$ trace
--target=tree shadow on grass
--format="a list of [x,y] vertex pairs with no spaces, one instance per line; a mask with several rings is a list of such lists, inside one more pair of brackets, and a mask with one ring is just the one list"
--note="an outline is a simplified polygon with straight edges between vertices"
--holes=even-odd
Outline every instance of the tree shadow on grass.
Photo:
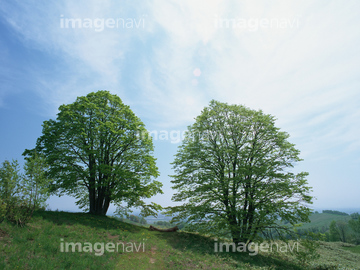
[[32,215],[35,217],[40,217],[53,223],[59,225],[74,225],[79,224],[93,228],[99,229],[110,230],[117,230],[128,231],[132,233],[136,233],[146,229],[144,228],[120,221],[110,217],[93,215],[86,213],[79,213],[48,211],[37,211]]
[[304,269],[293,262],[271,256],[265,256],[260,254],[254,255],[250,255],[244,252],[215,252],[215,244],[218,248],[219,243],[214,241],[212,238],[204,236],[198,234],[183,232],[172,233],[162,232],[156,232],[157,236],[162,239],[166,241],[168,245],[172,246],[173,248],[181,251],[185,249],[194,253],[200,254],[204,254],[215,255],[227,259],[231,258],[234,262],[234,267],[241,267],[241,263],[244,263],[259,267],[270,266],[274,267],[274,269],[295,270],[299,270]]

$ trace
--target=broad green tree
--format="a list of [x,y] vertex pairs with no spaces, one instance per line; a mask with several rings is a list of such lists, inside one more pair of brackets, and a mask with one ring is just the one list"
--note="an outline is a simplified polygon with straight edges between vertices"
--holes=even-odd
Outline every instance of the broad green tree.
[[[56,120],[48,120],[43,123],[43,135],[37,139],[36,151],[46,157],[46,161],[49,166],[47,177],[52,179],[52,191],[59,195],[66,194],[76,196],[78,205],[93,214],[106,215],[110,202],[124,209],[124,202],[128,207],[141,207],[144,215],[153,213],[161,207],[155,203],[147,204],[142,199],[148,198],[160,192],[162,184],[154,179],[159,175],[153,155],[153,145],[151,136],[140,136],[147,132],[143,123],[119,97],[111,94],[107,91],[92,92],[86,96],[78,97],[74,103],[60,106]],[[28,149],[24,154],[29,154]]]
[[355,213],[351,215],[352,219],[350,220],[349,220],[348,224],[352,231],[353,232],[352,236],[352,240],[356,245],[360,244],[360,215],[357,213]]
[[[292,143],[288,141],[289,135],[275,126],[275,118],[260,111],[252,110],[243,106],[226,104],[215,101],[211,101],[209,106],[203,109],[193,125],[189,126],[182,144],[179,148],[173,163],[175,173],[172,177],[173,188],[177,191],[172,198],[176,202],[183,202],[183,205],[171,207],[169,213],[175,214],[174,221],[186,220],[198,230],[221,236],[230,235],[235,243],[248,243],[255,240],[261,235],[267,235],[266,230],[276,230],[280,235],[285,231],[292,232],[288,224],[295,225],[301,222],[308,222],[311,211],[308,207],[313,198],[309,195],[311,188],[307,186],[306,172],[295,173],[291,172],[291,168],[300,161],[299,152]],[[282,225],[279,220],[288,221],[287,225]]]
[[353,217],[357,217],[357,219],[354,218],[350,220],[349,221],[348,223],[351,229],[355,232],[359,234],[360,234],[360,217],[358,213],[355,213],[358,215],[353,215]]
[[345,242],[347,241],[348,233],[348,224],[343,220],[338,220],[336,221],[332,221],[329,228],[330,237],[330,241],[340,241]]
[[337,222],[336,220],[336,226],[339,233],[340,239],[340,241],[345,242],[347,242],[348,234],[348,225],[346,221],[342,220],[338,220]]

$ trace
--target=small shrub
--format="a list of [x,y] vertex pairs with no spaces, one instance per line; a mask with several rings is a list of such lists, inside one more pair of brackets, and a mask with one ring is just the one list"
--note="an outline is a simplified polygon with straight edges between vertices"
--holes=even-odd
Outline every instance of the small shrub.
[[33,208],[28,206],[29,205],[24,202],[23,202],[18,199],[13,198],[7,205],[6,213],[5,218],[9,221],[21,227],[22,227],[31,219],[33,212]]
[[309,264],[309,262],[318,259],[320,256],[317,251],[318,247],[319,247],[319,243],[313,240],[306,239],[302,239],[300,242],[300,249],[294,251],[294,254],[299,263],[304,266]]
[[325,236],[324,234],[308,232],[304,239],[301,239],[300,242],[299,249],[294,250],[293,254],[295,255],[297,261],[303,266],[308,266],[310,262],[320,258],[320,254],[318,253],[318,249],[320,245],[319,241],[315,241],[318,240],[324,240]]

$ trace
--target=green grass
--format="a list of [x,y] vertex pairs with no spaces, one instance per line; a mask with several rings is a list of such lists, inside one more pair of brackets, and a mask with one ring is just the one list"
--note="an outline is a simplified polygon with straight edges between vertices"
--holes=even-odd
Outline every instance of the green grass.
[[360,254],[360,245],[356,246],[344,246],[343,248],[346,250],[350,251],[354,253]]
[[320,265],[333,265],[339,267],[333,269],[343,269],[341,270],[350,269],[360,269],[360,254],[355,254],[348,249],[348,247],[357,247],[351,244],[339,242],[322,242],[321,240],[320,245],[319,252],[321,256],[320,259],[315,262],[315,264]]
[[[165,233],[154,231],[150,231],[146,228],[122,222],[110,217],[100,217],[82,213],[72,213],[43,211],[34,213],[33,219],[23,228],[17,227],[5,221],[0,224],[0,269],[130,269],[270,269],[299,270],[305,268],[298,265],[295,258],[286,253],[276,253],[264,252],[254,256],[239,252],[231,253],[214,253],[214,239],[197,234],[183,232],[171,233]],[[331,269],[325,266],[333,265],[342,269],[359,269],[360,255],[351,250],[347,250],[339,243],[329,243],[321,242],[321,258],[312,264],[312,269]],[[100,256],[95,252],[61,252],[61,244],[67,242],[92,243],[121,243],[125,246],[144,244],[138,252],[134,250],[122,250],[121,245],[118,252],[105,252]],[[355,251],[358,247],[352,247]]]

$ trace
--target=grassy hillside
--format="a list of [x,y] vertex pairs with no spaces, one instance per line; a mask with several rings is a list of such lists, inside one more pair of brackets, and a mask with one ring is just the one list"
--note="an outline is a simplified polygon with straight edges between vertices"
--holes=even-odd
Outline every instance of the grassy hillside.
[[[6,222],[0,223],[0,269],[119,269],[285,269],[304,269],[287,253],[277,253],[264,252],[254,256],[243,253],[214,253],[214,240],[204,236],[184,232],[166,233],[151,231],[144,227],[124,223],[112,218],[92,216],[84,213],[49,212],[36,212],[30,223],[24,228],[19,228]],[[320,252],[322,257],[314,263],[313,269],[327,269],[324,265],[334,265],[342,267],[338,269],[360,269],[360,255],[357,247],[342,247],[340,243],[329,243],[321,242]],[[71,242],[79,242],[83,247],[82,252],[65,252],[65,245]],[[101,243],[107,244],[109,241],[118,246],[118,252],[111,248],[108,252],[101,247]],[[91,253],[89,246],[93,249]]]
[[336,220],[334,221],[341,220],[348,221],[350,218],[350,216],[339,215],[335,214],[321,213],[314,213],[309,216],[311,223],[306,223],[304,224],[300,227],[298,228],[305,229],[306,229],[314,227],[321,227],[325,226],[327,227],[330,225],[331,221]]

